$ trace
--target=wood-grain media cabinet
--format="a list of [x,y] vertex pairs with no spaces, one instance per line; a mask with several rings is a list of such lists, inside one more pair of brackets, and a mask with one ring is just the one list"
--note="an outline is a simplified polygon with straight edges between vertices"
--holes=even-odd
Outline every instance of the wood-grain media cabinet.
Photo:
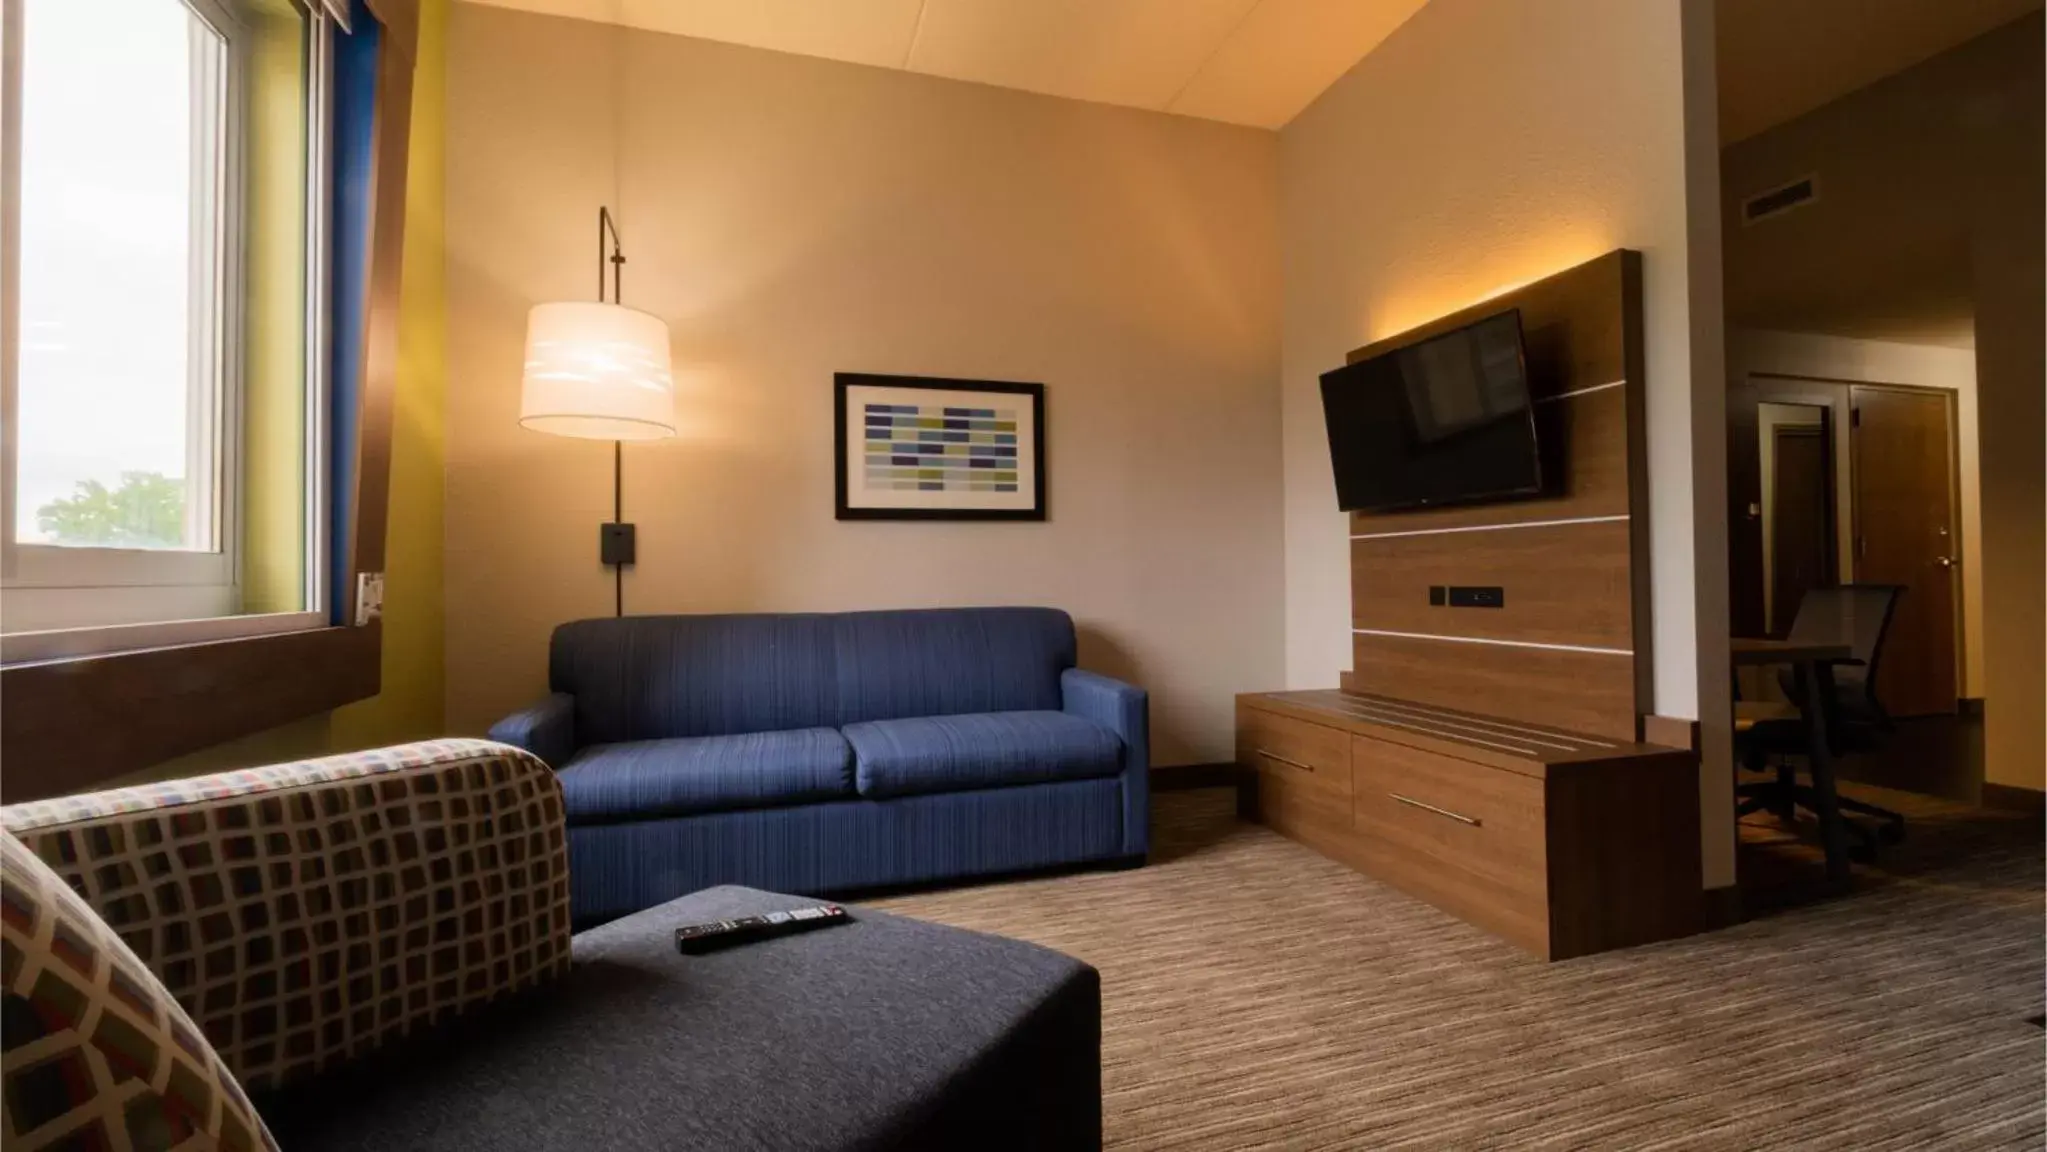
[[1389,698],[1330,690],[1242,695],[1237,699],[1237,761],[1255,774],[1258,818],[1277,831],[1548,959],[1561,959],[1691,934],[1701,927],[1698,761],[1692,752],[1592,737]]

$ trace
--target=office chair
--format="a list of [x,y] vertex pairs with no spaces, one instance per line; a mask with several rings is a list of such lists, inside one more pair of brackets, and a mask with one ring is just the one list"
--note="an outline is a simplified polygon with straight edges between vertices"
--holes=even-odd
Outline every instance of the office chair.
[[[1800,603],[1786,639],[1796,642],[1849,644],[1853,659],[1833,666],[1834,722],[1827,737],[1834,754],[1880,749],[1894,731],[1894,724],[1876,694],[1877,671],[1897,602],[1906,589],[1899,585],[1852,584],[1809,590]],[[1738,785],[1738,816],[1766,810],[1789,822],[1798,806],[1817,812],[1812,786],[1799,784],[1790,758],[1807,754],[1807,729],[1803,718],[1762,719],[1748,726],[1737,725],[1737,746],[1745,769],[1767,772],[1774,757],[1777,779]],[[1873,832],[1852,820],[1846,823],[1872,854],[1878,842],[1895,844],[1903,839],[1905,820],[1899,812],[1838,795],[1835,801],[1842,812],[1868,817],[1878,822]],[[1801,712],[1810,705],[1791,668],[1778,672],[1784,694]]]

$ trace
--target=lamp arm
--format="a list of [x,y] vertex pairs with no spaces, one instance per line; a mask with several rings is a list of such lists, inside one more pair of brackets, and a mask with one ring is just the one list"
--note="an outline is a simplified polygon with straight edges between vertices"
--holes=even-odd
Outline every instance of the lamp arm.
[[[624,524],[622,512],[622,443],[614,439],[614,514],[612,524],[601,534],[600,553],[613,568],[615,589],[615,615],[623,617],[623,568],[633,561],[635,550],[633,527]],[[609,262],[612,279],[610,304],[622,304],[621,279],[625,258],[622,252],[622,240],[607,206],[600,205],[598,237],[599,272],[598,295],[600,304],[605,302],[605,265]],[[607,233],[610,241],[610,251],[606,252]]]

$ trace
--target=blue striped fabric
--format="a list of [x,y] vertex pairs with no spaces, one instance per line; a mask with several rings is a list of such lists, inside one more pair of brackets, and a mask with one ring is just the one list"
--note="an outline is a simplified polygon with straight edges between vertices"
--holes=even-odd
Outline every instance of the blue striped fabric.
[[[1148,716],[1144,691],[1075,668],[1075,632],[1067,613],[1047,608],[969,608],[854,613],[638,617],[578,621],[557,628],[550,650],[550,700],[501,724],[501,739],[537,748],[562,771],[575,864],[572,912],[580,921],[608,917],[724,881],[792,891],[837,891],[1113,859],[1141,861],[1148,849]],[[853,755],[834,729],[860,728],[872,764],[862,775],[875,800],[855,799]]]
[[571,828],[569,832],[571,903],[578,929],[710,886],[731,883],[797,894],[824,895],[951,878],[1010,873],[1066,864],[1123,859],[1125,778],[1105,778],[899,798],[883,802],[860,800]]
[[1061,708],[1060,674],[1075,662],[1074,625],[1063,611],[1040,608],[974,608],[808,615],[804,614],[634,617],[578,621],[557,627],[550,650],[550,689],[574,696],[576,739],[586,744],[816,727],[898,717]]
[[813,729],[596,745],[582,749],[559,771],[570,826],[732,809],[803,804],[853,795],[850,751],[847,742],[833,729]]
[[831,617],[815,615],[635,616],[572,622],[556,628],[550,648],[550,690],[575,696],[578,739],[587,744],[834,726],[834,687],[831,662]]
[[557,693],[545,697],[535,704],[504,718],[489,729],[490,738],[531,752],[556,770],[562,768],[574,754],[576,747],[572,697]]
[[1089,671],[1073,668],[1060,675],[1065,711],[1096,722],[1115,732],[1123,744],[1122,764],[1126,787],[1124,854],[1140,857],[1148,853],[1149,787],[1149,745],[1148,694],[1144,689]]
[[1071,618],[1062,611],[1040,608],[993,608],[852,613],[835,617],[838,725],[877,720],[956,714],[1059,709],[1059,675],[1076,662],[1076,639]]
[[874,798],[1114,775],[1121,765],[1122,742],[1111,730],[1089,720],[1058,711],[1025,711],[908,718],[857,723],[846,726],[844,736],[853,749],[856,787],[859,795]]

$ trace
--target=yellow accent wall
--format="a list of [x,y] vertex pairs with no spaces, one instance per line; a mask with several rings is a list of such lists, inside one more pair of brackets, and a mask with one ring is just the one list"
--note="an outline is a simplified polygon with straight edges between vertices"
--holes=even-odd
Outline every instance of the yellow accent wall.
[[245,149],[247,239],[242,402],[241,612],[254,613],[301,611],[305,608],[305,536],[303,487],[305,402],[306,122],[304,103],[307,27],[304,15],[288,6],[253,2],[242,9],[250,28],[248,126]]
[[399,379],[392,434],[392,471],[387,523],[382,688],[378,697],[339,709],[332,716],[331,748],[338,751],[441,735],[444,683],[443,634],[443,505],[447,379],[444,220],[446,34],[449,0],[425,0],[420,7],[420,35],[410,131],[399,340]]
[[[443,208],[445,53],[449,0],[423,0],[409,147],[405,242],[402,271],[399,374],[392,447],[381,693],[369,700],[165,762],[120,783],[178,777],[320,755],[440,735],[444,692],[443,627],[443,472],[445,457],[446,342]],[[276,433],[251,425],[252,436]]]

